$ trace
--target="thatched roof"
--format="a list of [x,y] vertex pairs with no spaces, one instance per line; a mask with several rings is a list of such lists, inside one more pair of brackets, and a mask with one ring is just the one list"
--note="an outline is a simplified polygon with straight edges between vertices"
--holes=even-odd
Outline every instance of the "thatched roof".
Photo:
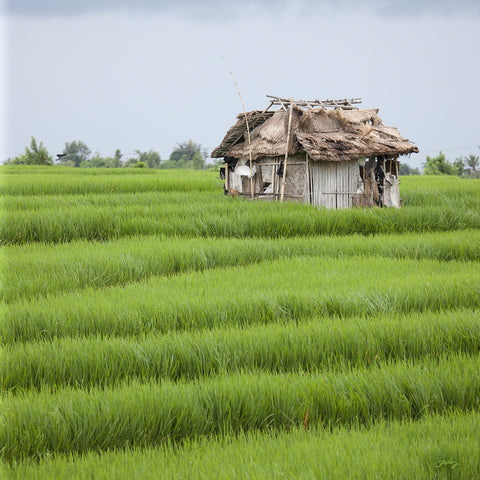
[[[291,137],[289,144],[289,155],[303,151],[307,152],[311,159],[318,161],[346,161],[365,156],[393,156],[418,152],[417,146],[402,138],[396,128],[383,126],[377,110],[345,110],[341,109],[329,110],[322,108],[317,108],[306,110],[294,106],[292,114]],[[251,111],[247,113],[251,136],[250,149],[247,141],[245,114],[239,114],[237,123],[230,128],[222,142],[212,153],[212,158],[227,157],[248,159],[251,147],[252,161],[262,157],[285,156],[287,134],[288,112],[282,109],[274,112]]]

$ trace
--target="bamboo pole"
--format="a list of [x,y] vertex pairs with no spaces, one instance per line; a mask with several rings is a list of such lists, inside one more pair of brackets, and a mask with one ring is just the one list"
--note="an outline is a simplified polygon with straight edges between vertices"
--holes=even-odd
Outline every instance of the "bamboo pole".
[[252,171],[253,173],[252,160],[251,143],[250,130],[247,116],[245,107],[241,93],[239,87],[233,74],[228,64],[223,56],[221,57],[225,64],[227,69],[231,76],[235,85],[242,104],[246,125],[247,130],[247,134],[249,154],[250,178],[251,196],[252,200],[254,198],[253,179]]
[[382,185],[383,183],[382,200],[382,208],[384,205],[385,191],[386,173],[385,158],[384,156],[382,161],[383,175],[384,173],[383,178]]
[[275,183],[276,177],[276,166],[274,163],[272,166],[272,193],[274,196],[276,192],[275,191],[276,181]]
[[229,176],[228,167],[229,169],[228,163],[225,162],[225,188],[227,191],[228,192],[230,191],[229,182]]
[[338,163],[335,163],[335,209],[338,209]]
[[286,149],[284,165],[282,181],[281,188],[281,195],[280,200],[283,204],[284,196],[285,184],[287,165],[288,160],[289,144],[291,130],[291,126],[293,110],[293,98],[290,98],[289,112],[287,132]]
[[311,198],[310,180],[309,169],[309,157],[307,152],[306,155],[305,161],[306,169],[306,183],[307,193],[306,197],[307,199],[307,203],[310,204],[312,203]]

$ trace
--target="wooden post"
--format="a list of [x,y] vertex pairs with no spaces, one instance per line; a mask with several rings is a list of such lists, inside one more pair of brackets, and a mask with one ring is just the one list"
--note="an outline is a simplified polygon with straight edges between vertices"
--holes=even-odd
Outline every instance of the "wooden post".
[[225,162],[225,188],[229,193],[229,180],[228,167],[229,169],[228,163]]
[[284,164],[283,174],[281,186],[281,195],[280,200],[283,204],[284,197],[285,183],[287,167],[289,147],[289,143],[291,130],[291,126],[293,110],[293,98],[290,98],[289,113],[287,132],[286,146],[286,150]]
[[336,161],[335,166],[335,209],[338,209],[338,164]]
[[384,172],[383,180],[383,184],[382,201],[382,206],[383,208],[383,204],[385,193],[386,175],[386,165],[385,158],[384,156],[382,162],[383,174]]
[[309,166],[309,157],[307,152],[306,154],[306,160],[305,158],[306,166],[306,176],[307,196],[306,194],[307,199],[307,203],[310,204],[312,203],[311,198],[310,185]]
[[276,199],[275,195],[276,191],[275,189],[276,185],[276,167],[275,162],[272,167],[272,199]]
[[252,162],[251,145],[250,134],[247,126],[248,135],[249,149],[249,155],[250,175],[250,182],[251,194],[251,198],[254,199],[254,187],[253,176],[252,172],[253,172]]

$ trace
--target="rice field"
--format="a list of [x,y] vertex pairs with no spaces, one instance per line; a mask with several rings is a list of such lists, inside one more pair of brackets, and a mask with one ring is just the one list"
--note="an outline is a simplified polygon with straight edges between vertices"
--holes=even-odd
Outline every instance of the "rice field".
[[448,177],[402,177],[403,209],[329,211],[292,203],[280,204],[225,197],[215,172],[7,166],[0,168],[1,215],[0,228],[1,262],[0,450],[2,475],[11,478],[317,478],[480,478],[480,181]]
[[266,435],[256,431],[241,433],[234,437],[222,437],[206,441],[185,441],[179,449],[167,441],[164,448],[131,448],[99,454],[92,451],[81,457],[74,455],[59,456],[53,460],[43,458],[37,463],[27,462],[12,468],[4,467],[5,475],[14,480],[32,478],[49,480],[53,478],[84,479],[88,478],[103,479],[158,479],[160,471],[163,478],[229,478],[236,479],[253,478],[262,480],[296,478],[312,480],[320,478],[429,478],[463,479],[476,477],[480,467],[478,458],[480,418],[478,412],[455,412],[444,415],[425,416],[417,421],[381,421],[366,427],[339,427],[331,431],[320,427],[295,428]]

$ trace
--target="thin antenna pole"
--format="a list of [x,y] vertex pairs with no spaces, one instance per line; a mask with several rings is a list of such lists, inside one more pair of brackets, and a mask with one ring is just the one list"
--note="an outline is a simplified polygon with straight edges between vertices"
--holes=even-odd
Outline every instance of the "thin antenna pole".
[[247,135],[249,151],[249,156],[250,176],[251,198],[254,199],[253,179],[252,170],[253,172],[252,165],[252,160],[251,143],[250,130],[247,116],[245,107],[241,93],[239,87],[233,74],[230,68],[222,54],[221,57],[226,66],[226,67],[232,78],[240,98],[243,109],[246,125],[247,131]]

